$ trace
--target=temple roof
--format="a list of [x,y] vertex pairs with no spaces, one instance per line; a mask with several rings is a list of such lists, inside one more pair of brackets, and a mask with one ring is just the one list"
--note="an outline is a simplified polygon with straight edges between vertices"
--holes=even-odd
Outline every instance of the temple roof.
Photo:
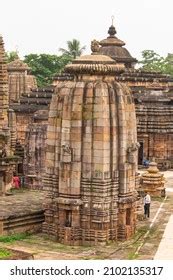
[[147,91],[140,93],[139,92],[134,94],[134,98],[137,118],[138,119],[137,126],[138,133],[173,133],[173,92],[171,91],[165,92],[167,91],[149,91],[145,90]]
[[128,68],[120,75],[115,77],[115,79],[119,82],[126,83],[131,89],[133,93],[138,92],[139,90],[140,93],[144,91],[144,93],[146,89],[154,90],[165,90],[172,89],[173,87],[173,77],[167,74],[164,74],[160,72],[153,71],[151,72],[139,69],[136,69]]
[[123,80],[130,81],[153,81],[155,80],[156,82],[161,81],[169,82],[173,82],[173,77],[168,74],[164,74],[160,72],[152,71],[147,71],[139,69],[126,69],[122,74],[122,75],[117,78],[120,81],[125,81]]
[[109,56],[118,62],[123,63],[127,66],[125,67],[133,67],[133,64],[137,62],[137,60],[131,56],[131,55],[127,49],[123,47],[125,44],[125,43],[114,35],[117,33],[115,28],[112,23],[112,25],[109,28],[108,32],[109,36],[105,39],[101,40],[100,43],[101,47],[99,52],[104,55],[108,55]]
[[32,69],[25,63],[20,59],[18,59],[20,58],[16,59],[13,61],[9,63],[8,63],[7,67],[8,71],[27,71]]
[[18,102],[13,102],[10,107],[11,108],[16,112],[21,112],[21,113],[25,112],[29,113],[33,113],[39,110],[48,110],[50,102],[51,102],[52,95],[54,92],[54,87],[52,86],[53,87],[42,88],[32,89],[30,93],[25,93],[23,94]]
[[95,40],[94,39],[91,43],[91,47],[92,53],[91,55],[85,55],[80,57],[73,60],[71,64],[68,64],[65,68],[65,72],[72,74],[78,74],[107,75],[114,75],[118,73],[122,73],[125,69],[123,64],[118,64],[110,57],[99,53],[99,48],[100,50],[99,44],[100,43]]
[[125,44],[126,43],[116,37],[115,34],[117,33],[115,28],[112,24],[109,28],[108,32],[109,36],[107,38],[100,41],[100,45],[103,46],[124,46]]

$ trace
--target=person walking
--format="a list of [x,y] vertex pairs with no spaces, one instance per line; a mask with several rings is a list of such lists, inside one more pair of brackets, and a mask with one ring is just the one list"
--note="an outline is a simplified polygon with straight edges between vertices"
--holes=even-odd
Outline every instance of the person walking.
[[20,187],[20,180],[18,176],[14,175],[13,178],[13,184],[14,188],[19,189]]
[[151,197],[149,193],[147,192],[144,198],[144,214],[145,218],[150,217],[150,211]]

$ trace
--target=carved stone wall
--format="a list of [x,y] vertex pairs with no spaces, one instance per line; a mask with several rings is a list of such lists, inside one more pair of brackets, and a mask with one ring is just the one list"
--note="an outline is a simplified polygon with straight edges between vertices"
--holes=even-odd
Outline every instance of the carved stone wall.
[[46,146],[46,138],[47,126],[48,125],[43,122],[41,123],[33,123],[27,127],[26,137],[25,142],[25,153],[24,168],[24,172],[26,185],[33,189],[42,189],[43,185],[42,178],[43,180],[43,175],[45,171],[45,165],[46,149],[45,144]]
[[137,119],[138,142],[141,144],[141,149],[142,157],[151,161],[154,159],[158,164],[159,168],[171,168],[173,165],[173,124],[173,119],[172,92],[158,91],[160,92],[154,91],[150,92],[145,92],[142,94],[138,94],[140,93],[134,95],[135,99],[135,103]]
[[30,114],[19,113],[21,112],[16,112],[17,131],[17,139],[19,139],[21,144],[24,146],[25,142],[27,128],[30,123],[32,123],[32,120],[33,114],[29,113]]

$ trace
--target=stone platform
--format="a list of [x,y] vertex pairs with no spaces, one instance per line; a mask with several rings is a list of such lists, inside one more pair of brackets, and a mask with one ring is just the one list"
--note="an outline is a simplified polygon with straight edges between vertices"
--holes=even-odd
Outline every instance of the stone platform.
[[0,235],[5,235],[23,232],[39,232],[41,229],[42,223],[44,220],[44,214],[43,203],[45,194],[40,192],[34,191],[22,190],[16,191],[13,194],[9,196],[0,197]]

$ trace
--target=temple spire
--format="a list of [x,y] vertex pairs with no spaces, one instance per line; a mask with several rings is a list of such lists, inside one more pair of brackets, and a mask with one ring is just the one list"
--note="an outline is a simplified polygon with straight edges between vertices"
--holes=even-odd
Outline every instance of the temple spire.
[[7,67],[5,54],[3,38],[1,34],[0,36],[0,98],[0,109],[1,107],[0,116],[0,129],[3,127],[8,125],[8,119],[7,115],[8,105],[8,80]]
[[116,32],[117,33],[114,25],[114,21],[115,17],[113,16],[111,16],[112,23],[110,27],[109,28],[108,33],[110,36],[111,37],[115,37]]
[[16,59],[20,59],[19,56],[19,49],[17,44],[15,47],[16,57]]

